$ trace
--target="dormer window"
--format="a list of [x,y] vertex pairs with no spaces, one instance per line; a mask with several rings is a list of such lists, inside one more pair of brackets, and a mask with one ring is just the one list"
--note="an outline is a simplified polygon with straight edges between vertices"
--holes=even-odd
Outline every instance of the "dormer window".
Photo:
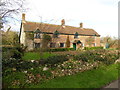
[[74,36],[74,38],[78,38],[78,32],[76,32]]
[[35,33],[35,37],[33,38],[41,38],[40,33],[42,32],[38,29],[33,33]]
[[56,30],[53,34],[53,38],[58,38],[59,32]]
[[40,33],[35,33],[35,38],[40,38]]

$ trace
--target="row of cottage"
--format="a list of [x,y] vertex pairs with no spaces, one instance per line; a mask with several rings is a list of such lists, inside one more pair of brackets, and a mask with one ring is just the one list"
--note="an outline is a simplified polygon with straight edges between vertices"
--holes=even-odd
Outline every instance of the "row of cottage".
[[[66,42],[67,38],[69,38],[70,44],[70,48],[79,49],[77,48],[84,47],[89,47],[89,45],[86,40],[86,39],[91,38],[95,39],[94,40],[92,43],[92,47],[96,46],[100,46],[100,36],[95,30],[86,28],[83,28],[83,22],[82,24],[81,22],[79,27],[76,27],[65,25],[65,21],[63,18],[61,21],[61,25],[57,25],[45,23],[32,22],[28,21],[25,20],[25,14],[22,14],[22,18],[20,30],[20,43],[24,45],[24,46],[28,46],[28,50],[33,50],[35,48],[40,48],[42,46],[41,42],[43,34],[47,34],[51,36],[52,37],[52,41],[49,43],[49,47],[54,48],[65,48],[66,46]],[[31,38],[26,37],[27,33],[34,33],[34,38],[32,39],[31,40],[32,36],[31,37]]]

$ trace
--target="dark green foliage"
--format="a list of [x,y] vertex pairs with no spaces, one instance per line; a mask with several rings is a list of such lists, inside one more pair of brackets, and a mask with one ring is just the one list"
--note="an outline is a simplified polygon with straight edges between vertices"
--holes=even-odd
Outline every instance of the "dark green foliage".
[[32,32],[26,32],[26,38],[29,39],[33,40],[34,38],[34,33]]
[[52,56],[46,59],[43,59],[43,64],[46,64],[52,66],[56,64],[61,63],[68,60],[67,56],[65,55],[55,55],[57,56]]
[[74,56],[74,59],[77,60],[88,61],[89,59],[93,59],[92,58],[93,53],[88,51],[87,52],[83,52],[78,55]]
[[41,78],[42,77],[48,78],[52,76],[51,70],[43,71],[43,68],[35,67],[37,68],[32,69],[34,70],[29,69],[28,71],[29,73],[33,73],[35,75],[40,74]]
[[89,61],[101,61],[106,64],[109,65],[109,64],[113,64],[115,60],[117,60],[119,57],[117,53],[111,53],[110,51],[106,50],[93,50],[89,51],[82,52],[78,55],[74,56],[75,61],[76,60]]
[[13,58],[17,58],[17,59],[22,57],[22,54],[18,48],[14,47],[7,47],[9,48],[6,47],[4,48],[3,49],[2,53],[3,51],[2,55],[3,54],[2,58],[5,59]]
[[8,59],[4,59],[2,60],[2,64],[3,68],[2,66],[3,71],[4,71],[9,68],[14,68],[19,71],[24,70],[25,70],[29,69],[33,67],[37,67],[39,64],[36,62],[26,61],[18,59],[12,58]]
[[50,70],[46,70],[48,71],[41,71],[40,75],[41,73],[41,76],[45,76],[46,78],[46,79],[52,76],[52,74]]
[[103,47],[84,47],[85,50],[94,50],[99,49],[103,49]]
[[2,47],[2,58],[5,59],[14,58],[19,59],[23,56],[25,51],[27,47],[25,47],[22,45],[17,45],[13,47]]
[[[25,84],[25,80],[26,78],[25,73],[21,72],[14,72],[11,70],[8,71],[12,73],[10,73],[9,72],[7,76],[3,76],[2,83],[3,87],[2,85],[2,88],[11,88],[9,87],[15,88],[13,87],[21,88],[21,84],[23,86]],[[19,81],[20,83],[18,85],[12,86],[13,82],[14,81]]]
[[70,47],[70,43],[69,36],[67,36],[66,43],[66,47],[69,48]]
[[52,49],[48,49],[49,52],[53,52],[62,51],[73,51],[75,49],[73,48],[56,48]]

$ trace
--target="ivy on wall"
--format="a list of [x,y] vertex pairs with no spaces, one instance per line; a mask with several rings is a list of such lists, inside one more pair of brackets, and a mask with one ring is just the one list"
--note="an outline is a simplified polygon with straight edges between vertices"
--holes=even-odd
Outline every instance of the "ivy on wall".
[[34,40],[34,33],[32,32],[26,32],[26,38],[29,39]]

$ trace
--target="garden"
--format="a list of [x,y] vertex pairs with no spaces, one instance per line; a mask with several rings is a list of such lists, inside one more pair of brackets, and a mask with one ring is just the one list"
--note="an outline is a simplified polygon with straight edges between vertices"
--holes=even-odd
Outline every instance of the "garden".
[[119,59],[118,50],[114,50],[100,49],[102,48],[97,49],[87,50],[79,51],[75,51],[71,49],[60,50],[56,50],[44,52],[35,51],[33,52],[25,52],[25,47],[17,46],[19,47],[14,47],[6,49],[7,48],[3,48],[3,55],[2,66],[3,84],[3,88],[100,88],[114,80],[117,80],[119,76],[118,72],[119,66],[118,68],[119,62],[118,64],[114,64],[115,60]]

